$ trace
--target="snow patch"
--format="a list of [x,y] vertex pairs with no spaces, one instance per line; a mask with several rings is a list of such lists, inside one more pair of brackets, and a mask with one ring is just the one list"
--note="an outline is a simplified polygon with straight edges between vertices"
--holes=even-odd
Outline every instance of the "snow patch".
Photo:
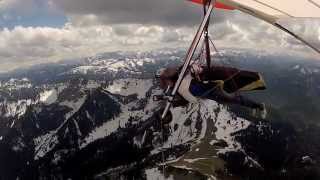
[[[23,100],[13,101],[4,101],[0,103],[0,107],[4,107],[3,108],[4,111],[0,111],[0,116],[9,117],[16,117],[18,118],[25,114],[26,111],[28,106],[35,103],[30,99],[21,99]],[[14,125],[14,121],[13,124],[13,125],[11,124],[12,127]]]
[[43,157],[50,151],[59,143],[58,138],[56,134],[56,131],[50,131],[50,132],[44,135],[38,137],[33,140],[33,141],[35,145],[35,153],[34,160],[37,160]]
[[89,80],[86,86],[87,89],[95,89],[99,87],[100,87],[100,83],[95,82],[97,81]]
[[13,120],[10,126],[10,128],[14,128],[13,127],[15,124],[15,120]]
[[80,128],[76,120],[74,118],[73,120],[74,124],[76,128],[77,134],[80,138],[82,135]]
[[142,121],[148,119],[151,115],[151,113],[148,114],[150,115],[146,115],[145,112],[141,111],[129,111],[130,107],[121,106],[121,112],[118,116],[111,120],[105,123],[101,126],[97,128],[88,135],[84,140],[80,147],[82,148],[86,146],[92,142],[98,139],[104,138],[105,137],[116,131],[117,129],[121,127],[125,127],[130,117],[140,117]]
[[[215,132],[216,139],[225,141],[227,143],[227,147],[222,148],[218,149],[218,153],[224,153],[228,151],[236,151],[242,149],[241,144],[235,140],[232,134],[248,127],[250,122],[244,119],[240,118],[234,118],[231,114],[226,107],[220,105],[214,101],[210,100],[200,100],[199,104],[189,104],[187,108],[183,107],[172,108],[171,111],[173,116],[173,120],[170,125],[172,130],[175,124],[177,125],[178,129],[172,132],[163,146],[155,149],[150,154],[155,154],[160,152],[162,148],[163,149],[169,148],[173,146],[190,142],[199,142],[205,135],[207,128],[207,121],[212,121],[217,129]],[[195,126],[196,122],[200,120],[202,122],[202,126],[198,137],[195,132],[199,131]],[[188,118],[190,121],[190,125],[186,126],[185,127],[184,123]],[[201,151],[198,147],[195,151]],[[212,141],[210,143],[212,144],[216,141]]]
[[88,74],[90,72],[98,71],[100,68],[96,66],[86,65],[82,65],[84,66],[80,66],[75,68],[71,70],[71,73],[76,74]]
[[65,118],[66,120],[70,118],[73,114],[79,110],[85,101],[86,99],[86,95],[85,95],[81,97],[80,98],[73,101],[64,101],[60,103],[60,105],[65,106],[66,106],[72,109],[71,111],[66,114]]
[[32,85],[30,81],[26,78],[18,79],[12,78],[8,81],[3,83],[0,83],[0,86],[3,87],[8,88],[10,90],[15,90],[25,88],[32,88]]
[[223,153],[229,151],[234,151],[242,149],[241,144],[236,141],[232,135],[234,133],[247,128],[250,124],[250,122],[244,119],[238,117],[234,118],[232,117],[230,111],[229,113],[226,107],[221,107],[219,112],[216,118],[215,126],[217,127],[217,131],[215,133],[216,138],[219,140],[224,140],[228,145],[228,146],[222,149],[220,149],[219,153]]
[[215,140],[212,140],[208,143],[211,145],[213,145],[219,141]]
[[34,159],[37,160],[43,157],[50,151],[59,143],[57,133],[68,121],[71,116],[79,110],[85,101],[86,97],[87,96],[83,96],[73,101],[65,101],[60,103],[60,105],[66,106],[72,109],[72,110],[65,115],[65,120],[57,129],[46,134],[38,137],[33,140],[35,145],[35,154]]
[[[81,145],[80,144],[80,148],[83,148],[92,142],[98,139],[104,138],[105,137],[116,131],[119,127],[125,127],[128,122],[129,118],[133,117],[141,119],[138,121],[142,122],[150,118],[158,107],[159,107],[159,104],[155,102],[154,103],[152,99],[149,99],[144,109],[142,110],[132,110],[132,106],[134,106],[137,101],[135,101],[129,104],[125,105],[121,105],[121,112],[118,116],[113,119],[111,119],[102,125],[93,130],[89,135],[85,137]],[[151,93],[156,93],[160,90],[156,89],[151,91],[153,92]],[[90,116],[87,112],[87,117],[91,117]],[[115,101],[119,101],[118,100],[114,98]],[[135,143],[139,144],[139,141]],[[120,102],[117,103],[121,104]]]
[[40,93],[40,102],[45,103],[43,104],[49,105],[55,102],[56,102],[56,101],[58,97],[57,91],[54,89],[50,89],[52,90],[43,91],[45,92]]
[[133,94],[137,94],[139,99],[147,97],[146,96],[146,92],[151,88],[153,84],[152,80],[148,79],[150,80],[136,79],[129,78],[127,79],[122,79],[113,81],[113,84],[108,86],[105,90],[106,90],[114,94],[118,94],[124,96],[132,95]]
[[116,59],[110,58],[112,59],[105,59],[102,57],[91,57],[93,58],[89,58],[87,64],[74,68],[70,71],[70,73],[77,74],[85,74],[92,73],[97,74],[97,73],[101,74],[110,73],[126,72],[134,74],[140,74],[138,67],[142,67],[145,63],[154,63],[154,59],[148,58],[134,58]]
[[300,68],[300,65],[296,65],[291,69],[295,70]]
[[[220,149],[218,153],[222,153],[233,150],[237,150],[241,149],[241,144],[237,142],[234,138],[232,134],[239,131],[247,128],[250,124],[250,122],[246,120],[241,118],[237,118],[233,117],[231,113],[228,111],[227,107],[220,105],[214,101],[210,100],[200,100],[199,105],[199,113],[195,113],[196,111],[190,116],[194,119],[199,115],[202,120],[202,127],[201,134],[199,139],[204,138],[207,127],[206,120],[212,120],[216,128],[215,134],[216,140],[211,141],[209,145],[213,145],[217,140],[222,140],[226,142],[228,146],[224,148]],[[200,151],[197,148],[196,151]]]
[[172,180],[174,179],[172,174],[171,176],[170,174],[170,176],[166,178],[158,168],[151,168],[153,169],[149,169],[145,170],[146,178],[148,180]]
[[213,175],[209,175],[208,180],[216,180],[218,179],[214,176]]
[[[159,147],[151,151],[151,154],[155,154],[159,153],[163,149],[171,148],[173,146],[181,144],[184,144],[191,141],[195,140],[196,136],[196,133],[192,133],[196,128],[195,129],[197,118],[198,117],[192,114],[197,114],[198,106],[197,104],[189,104],[188,107],[180,107],[172,108],[171,110],[173,118],[173,119],[170,125],[173,130],[176,123],[178,129],[174,131],[172,131],[170,135],[167,140],[168,141],[165,141],[162,147]],[[184,124],[186,120],[190,120],[191,122],[192,123],[188,126],[184,125]]]

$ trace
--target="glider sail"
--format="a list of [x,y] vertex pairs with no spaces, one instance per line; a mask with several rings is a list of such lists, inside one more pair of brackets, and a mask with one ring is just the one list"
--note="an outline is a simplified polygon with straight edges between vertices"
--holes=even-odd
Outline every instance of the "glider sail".
[[[232,10],[236,9],[252,15],[256,17],[261,19],[266,20],[271,23],[276,23],[278,20],[286,18],[320,18],[320,0],[293,0],[295,1],[289,0],[216,0],[212,1],[215,7],[222,9]],[[203,3],[203,0],[190,0],[193,2],[201,4]]]
[[218,2],[229,5],[229,6],[233,7],[242,11],[253,11],[255,15],[262,13],[267,15],[271,17],[276,20],[283,18],[313,18],[320,17],[320,0],[293,0],[295,1],[289,0],[218,0]]
[[[319,53],[320,53],[320,49],[309,43],[301,37],[292,32],[282,25],[281,24],[281,20],[285,20],[288,21],[296,19],[305,18],[320,18],[320,0],[260,0],[213,0],[214,7],[224,9],[231,10],[236,9],[260,19],[265,21],[288,33],[305,44]],[[202,3],[202,0],[190,0],[193,2],[198,3]]]

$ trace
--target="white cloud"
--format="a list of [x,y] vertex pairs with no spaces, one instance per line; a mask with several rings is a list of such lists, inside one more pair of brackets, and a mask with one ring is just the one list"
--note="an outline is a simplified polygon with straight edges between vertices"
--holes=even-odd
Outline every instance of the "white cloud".
[[[162,1],[136,0],[131,1],[128,3],[98,0],[88,2],[84,0],[73,0],[67,1],[56,0],[57,5],[66,11],[70,21],[76,26],[88,26],[100,24],[106,24],[110,25],[115,24],[124,23],[124,25],[118,29],[115,29],[118,35],[127,36],[132,36],[126,27],[129,23],[155,24],[166,29],[173,26],[182,27],[184,22],[188,28],[179,28],[185,30],[192,28],[195,29],[197,24],[200,23],[201,9],[189,2],[185,3],[179,1],[175,2],[168,0]],[[213,22],[214,27],[211,28],[211,33],[215,39],[219,41],[222,46],[231,46],[261,49],[275,49],[284,48],[302,51],[310,51],[306,46],[289,35],[279,30],[275,27],[251,16],[238,11],[228,11],[218,10],[214,12]],[[298,20],[287,22],[282,22],[290,29],[320,49],[319,30],[320,20],[312,20]],[[172,32],[163,31],[162,33],[166,34],[162,40],[166,42],[170,41],[191,40],[193,31],[187,33],[181,32],[185,35],[177,34],[178,31],[170,31]],[[176,13],[178,16],[169,16],[172,18],[163,18],[167,16],[163,12],[162,8],[153,9],[152,7],[160,7],[165,6],[169,6],[165,12]],[[137,41],[133,41],[137,44],[142,44]]]
[[[181,41],[189,40],[186,36],[185,31],[179,28],[175,29],[165,28],[158,26],[126,25],[127,31],[122,31],[124,25],[114,26],[98,25],[86,27],[76,27],[70,24],[66,24],[64,28],[36,27],[24,27],[18,26],[11,30],[6,28],[0,31],[0,71],[13,69],[18,67],[40,63],[52,62],[65,59],[88,57],[100,52],[115,51],[119,50],[128,51],[141,50],[141,51],[164,47],[172,47],[181,44],[187,44]],[[171,32],[175,32],[173,40]]]
[[[0,71],[9,70],[19,67],[41,63],[54,62],[60,60],[67,59],[88,57],[97,53],[111,51],[132,51],[136,50],[143,51],[166,47],[187,47],[191,41],[197,28],[195,27],[168,27],[156,25],[127,24],[115,25],[103,25],[75,26],[69,23],[62,28],[38,27],[16,27],[12,30],[6,29],[0,30]],[[235,19],[231,19],[210,27],[211,34],[213,39],[219,47],[225,47],[252,48],[260,50],[275,50],[284,49],[284,50],[311,51],[293,38],[278,30],[274,27],[266,23],[253,20],[246,24]],[[301,30],[301,34],[310,37],[314,36],[313,43],[317,44],[317,40],[320,35],[319,29],[315,28],[305,28]],[[317,26],[319,24],[313,24],[309,22],[309,27]],[[300,28],[292,25],[293,29]]]
[[[155,0],[135,0],[122,6],[117,2],[101,0],[88,1],[84,0],[49,0],[41,2],[46,3],[50,10],[57,11],[64,10],[69,22],[63,28],[37,27],[16,27],[10,30],[5,28],[0,31],[0,71],[9,70],[19,67],[40,63],[51,62],[66,59],[87,57],[100,52],[113,51],[130,51],[135,50],[144,51],[158,48],[177,47],[187,47],[195,34],[197,24],[200,23],[201,9],[189,3],[177,2],[170,0],[161,1]],[[215,11],[210,30],[213,39],[219,47],[225,46],[243,48],[251,48],[261,50],[277,50],[281,49],[311,52],[316,54],[287,34],[277,29],[273,26],[237,11],[233,12]],[[315,45],[320,48],[320,20],[301,21],[297,20],[293,22],[283,22],[288,27]],[[21,11],[22,16],[25,12],[33,12],[36,8],[36,0],[0,0],[0,12],[10,10]],[[105,8],[112,9],[108,12]],[[138,5],[133,6],[134,2]]]
[[[220,42],[220,44],[227,46],[234,46],[257,49],[260,50],[268,50],[272,51],[276,50],[285,52],[289,50],[306,52],[314,55],[318,55],[312,50],[301,42],[287,33],[279,29],[274,26],[263,21],[255,18],[249,15],[244,14],[240,12],[233,12],[233,16],[229,18],[225,21],[221,23],[217,24],[213,24],[211,28],[211,36]],[[301,37],[320,49],[320,40],[316,37],[319,37],[320,33],[320,19],[300,19],[298,20],[290,20],[282,21],[281,23],[290,30],[291,30]]]
[[[86,27],[75,26],[68,24],[61,28],[39,27],[16,27],[12,30],[4,29],[0,32],[0,62],[1,66],[0,70],[8,70],[19,67],[39,63],[52,62],[64,59],[88,57],[97,53],[102,52],[122,50],[123,51],[132,51],[137,50],[144,51],[158,48],[171,47],[184,47],[188,46],[197,28],[189,28],[185,27],[181,28],[165,27],[153,25],[148,26],[135,24],[127,25],[114,25],[110,26],[102,25],[93,25]],[[245,48],[252,48],[260,50],[288,49],[304,50],[308,49],[292,38],[284,33],[280,33],[275,27],[261,22],[252,27],[245,26],[239,22],[227,21],[211,28],[212,39],[216,40],[218,46],[223,46]],[[316,31],[305,30],[304,34],[314,33],[317,40],[320,33]]]

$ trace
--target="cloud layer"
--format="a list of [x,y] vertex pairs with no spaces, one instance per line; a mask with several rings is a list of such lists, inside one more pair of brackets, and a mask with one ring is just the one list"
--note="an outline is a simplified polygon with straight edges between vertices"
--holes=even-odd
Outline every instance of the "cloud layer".
[[[49,0],[45,1],[33,0],[27,0],[29,3],[21,13],[27,16],[44,4],[51,11],[64,13],[69,21],[62,27],[27,27],[17,26],[11,29],[5,28],[0,29],[0,72],[23,66],[66,59],[86,57],[102,52],[111,51],[143,51],[161,48],[187,47],[191,41],[202,16],[202,7],[183,0],[90,0]],[[210,32],[212,39],[216,41],[218,47],[228,47],[247,48],[261,50],[277,50],[281,49],[314,53],[290,36],[270,25],[240,12],[228,12],[219,10],[214,12]],[[320,20],[299,21],[291,22],[284,22],[288,28],[294,31],[315,45],[320,48]],[[0,5],[0,12],[18,11],[24,8],[25,3],[19,0],[1,0]]]
[[[85,0],[54,0],[55,5],[66,12],[71,23],[76,26],[87,26],[99,24],[105,24],[109,25],[118,24],[129,24],[158,25],[164,27],[195,27],[200,21],[202,14],[202,7],[185,0],[107,0],[93,0],[89,1]],[[215,28],[220,30],[215,30],[216,38],[233,41],[233,44],[243,44],[255,46],[265,44],[266,48],[270,45],[281,45],[285,47],[292,46],[303,49],[300,42],[278,30],[274,27],[243,13],[218,10],[214,12],[214,17],[213,21],[216,27]],[[316,46],[320,48],[320,20],[312,20],[307,21],[301,20],[297,20],[293,22],[285,23],[287,27],[309,41]]]
[[68,58],[78,58],[91,56],[101,52],[113,51],[117,51],[121,50],[126,51],[145,51],[164,47],[164,43],[168,47],[177,47],[190,41],[194,30],[190,28],[180,29],[182,28],[166,28],[154,25],[147,26],[137,25],[112,25],[114,26],[99,25],[87,27],[77,27],[68,24],[62,28],[38,27],[16,27],[11,30],[5,28],[0,33],[0,56],[1,62],[0,71],[8,70],[27,65],[38,63],[52,62]]

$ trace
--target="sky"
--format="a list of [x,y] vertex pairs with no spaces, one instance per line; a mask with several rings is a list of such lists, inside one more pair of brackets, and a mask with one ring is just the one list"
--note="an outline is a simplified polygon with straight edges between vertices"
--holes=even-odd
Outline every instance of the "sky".
[[[98,53],[113,51],[146,51],[164,48],[183,48],[189,45],[202,18],[202,7],[185,0],[58,0],[0,0],[0,72],[4,72],[41,63],[55,62],[60,60],[82,58],[92,56]],[[317,54],[288,35],[268,24],[243,13],[236,11],[217,10],[213,13],[210,29],[210,35],[220,49],[225,47],[232,48],[244,48],[250,50],[276,51],[285,53],[294,52],[312,56],[319,56]],[[286,23],[287,27],[320,48],[320,20],[313,19]]]

